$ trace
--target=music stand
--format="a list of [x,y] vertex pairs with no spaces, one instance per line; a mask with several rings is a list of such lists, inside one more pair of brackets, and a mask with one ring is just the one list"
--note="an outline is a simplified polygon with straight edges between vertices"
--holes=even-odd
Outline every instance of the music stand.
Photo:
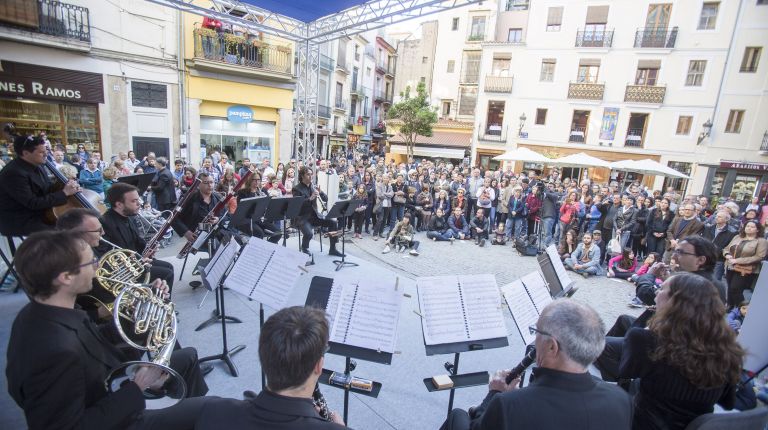
[[[233,316],[228,316],[224,313],[223,292],[215,295],[215,309],[213,310],[209,319],[199,324],[195,329],[195,331],[199,331],[217,322],[227,320],[233,323],[242,323],[242,320]],[[215,253],[213,249],[213,237],[214,231],[211,231],[208,237],[207,245],[208,247],[209,258],[214,258]],[[204,274],[204,268],[209,260],[200,260],[196,267],[201,276]],[[215,285],[209,285],[203,282],[208,290],[212,291],[218,287]],[[217,228],[223,224],[219,222],[216,227]],[[235,240],[233,237],[231,240]]]
[[303,196],[292,197],[271,198],[264,214],[264,220],[270,222],[279,221],[283,221],[283,242],[282,244],[285,248],[287,237],[287,219],[293,219],[299,216],[305,199]]
[[138,188],[139,194],[143,194],[147,190],[153,179],[156,173],[144,173],[142,174],[136,174],[125,176],[118,178],[118,182],[126,183],[134,186]]
[[568,297],[572,296],[577,291],[574,287],[575,282],[571,280],[567,273],[563,264],[560,260],[554,245],[551,245],[545,249],[545,252],[537,256],[537,259],[543,276],[547,284],[550,294],[553,298]]
[[263,216],[269,201],[269,197],[254,197],[250,198],[246,198],[239,201],[235,212],[230,219],[229,226],[237,229],[240,226],[249,225],[250,229],[250,235],[253,236],[253,225],[254,219],[261,219]]
[[342,201],[337,201],[327,214],[326,218],[341,218],[340,228],[342,232],[341,239],[343,257],[339,260],[334,260],[333,262],[336,266],[335,272],[341,270],[343,267],[350,266],[354,267],[359,265],[357,263],[345,262],[345,245],[346,218],[352,215],[355,211],[365,201],[361,200],[346,200]]

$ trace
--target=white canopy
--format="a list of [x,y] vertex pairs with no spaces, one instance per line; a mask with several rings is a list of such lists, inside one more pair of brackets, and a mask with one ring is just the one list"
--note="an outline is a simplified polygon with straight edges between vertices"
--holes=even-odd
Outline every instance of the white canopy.
[[645,174],[659,175],[677,178],[690,179],[687,175],[683,174],[676,170],[650,159],[644,159],[642,160],[624,160],[616,162],[610,164],[610,167],[615,170],[622,170]]
[[505,153],[495,157],[492,159],[499,161],[519,161],[535,163],[550,163],[552,160],[536,152],[524,147],[518,147],[518,148],[505,152]]
[[585,153],[577,153],[549,161],[549,163],[556,165],[578,167],[601,167],[606,168],[610,167],[610,163],[601,159],[592,156]]

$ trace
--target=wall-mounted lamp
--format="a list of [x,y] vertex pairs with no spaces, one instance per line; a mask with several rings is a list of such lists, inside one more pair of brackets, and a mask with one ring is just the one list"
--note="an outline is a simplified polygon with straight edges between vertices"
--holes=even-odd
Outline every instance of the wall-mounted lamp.
[[522,132],[522,130],[525,124],[526,118],[527,120],[525,113],[522,113],[520,117],[519,118],[519,125],[518,136],[520,136]]
[[713,125],[710,119],[708,119],[702,126],[702,131],[699,135],[698,137],[697,144],[701,144],[702,141],[706,138],[710,136],[712,127]]

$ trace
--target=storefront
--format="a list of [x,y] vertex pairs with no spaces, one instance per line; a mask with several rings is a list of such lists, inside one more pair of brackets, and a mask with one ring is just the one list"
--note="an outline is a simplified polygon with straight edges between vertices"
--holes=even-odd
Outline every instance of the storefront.
[[744,207],[755,196],[759,197],[760,201],[764,201],[768,192],[768,163],[761,163],[721,160],[719,166],[711,166],[707,175],[705,193],[709,195],[710,199],[718,201],[729,197]]
[[201,155],[209,154],[216,150],[228,155],[231,160],[240,161],[244,158],[248,158],[254,163],[273,158],[273,151],[275,146],[276,124],[272,122],[254,120],[254,107],[239,105],[227,106],[226,111],[226,117],[208,116],[201,115],[203,111],[214,114],[218,105],[201,107],[200,130]]
[[[87,151],[102,151],[98,104],[104,103],[103,76],[98,74],[54,68],[30,64],[2,61],[0,69],[0,123],[14,122],[18,134],[37,134],[44,131],[53,145],[64,144],[68,153],[76,153],[78,145],[83,144]],[[0,136],[0,150],[3,156],[12,156],[12,143],[5,141],[5,136]]]

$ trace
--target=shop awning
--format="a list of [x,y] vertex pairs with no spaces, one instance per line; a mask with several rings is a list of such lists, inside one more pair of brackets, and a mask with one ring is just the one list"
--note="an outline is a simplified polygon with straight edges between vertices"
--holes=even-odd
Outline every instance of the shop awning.
[[[437,158],[460,159],[464,158],[464,149],[455,149],[431,147],[414,146],[414,155],[417,156]],[[403,145],[391,145],[390,148],[391,153],[400,154],[408,154],[407,147]]]
[[[434,132],[432,136],[427,137],[423,136],[418,136],[416,140],[416,146],[422,146],[455,147],[465,149],[470,149],[472,135],[468,133],[435,132]],[[402,136],[397,134],[388,139],[390,143],[397,143],[404,144],[406,143]]]

